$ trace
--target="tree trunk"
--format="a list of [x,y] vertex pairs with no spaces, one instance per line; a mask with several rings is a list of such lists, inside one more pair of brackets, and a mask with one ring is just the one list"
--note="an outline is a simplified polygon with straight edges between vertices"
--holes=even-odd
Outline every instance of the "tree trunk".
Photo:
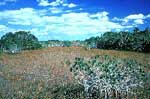
[[105,90],[105,98],[103,99],[107,99],[107,90]]

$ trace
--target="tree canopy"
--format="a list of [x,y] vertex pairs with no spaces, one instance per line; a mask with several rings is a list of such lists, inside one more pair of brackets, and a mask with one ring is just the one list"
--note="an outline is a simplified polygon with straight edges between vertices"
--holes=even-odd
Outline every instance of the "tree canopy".
[[131,32],[124,31],[116,32],[107,32],[102,35],[103,36],[97,37],[92,37],[89,39],[88,39],[84,41],[89,43],[87,44],[95,44],[96,48],[105,49],[109,49],[126,50],[134,51],[145,52],[150,52],[150,28],[144,28],[146,29],[142,31],[137,28],[136,28]]
[[3,36],[1,38],[0,44],[2,49],[7,50],[12,52],[13,51],[26,50],[37,49],[41,47],[41,46],[38,40],[34,35],[29,32],[23,31],[19,31],[14,33],[11,32],[7,33]]

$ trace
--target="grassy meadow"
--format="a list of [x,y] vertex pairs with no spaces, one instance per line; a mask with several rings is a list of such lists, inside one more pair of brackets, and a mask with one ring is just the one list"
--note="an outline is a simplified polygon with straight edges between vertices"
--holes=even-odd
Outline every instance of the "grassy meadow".
[[[85,48],[81,47],[52,47],[48,48],[45,48],[37,50],[23,51],[21,53],[15,54],[11,54],[3,53],[0,57],[0,99],[53,99],[67,99],[60,93],[59,97],[57,93],[58,93],[64,90],[78,91],[76,94],[78,95],[81,92],[79,92],[78,88],[83,90],[82,86],[77,86],[76,80],[74,79],[73,75],[70,71],[70,64],[72,64],[76,56],[77,57],[82,57],[86,59],[88,59],[93,56],[98,55],[109,55],[115,57],[122,58],[133,59],[142,64],[145,71],[148,72],[150,71],[149,65],[150,67],[150,53],[143,53],[135,52],[123,51],[109,50],[91,49],[89,50]],[[65,89],[66,87],[63,88],[59,86],[67,86],[67,88],[72,88],[70,89]],[[71,87],[76,86],[79,87],[76,89]],[[53,87],[56,86],[55,88]]]

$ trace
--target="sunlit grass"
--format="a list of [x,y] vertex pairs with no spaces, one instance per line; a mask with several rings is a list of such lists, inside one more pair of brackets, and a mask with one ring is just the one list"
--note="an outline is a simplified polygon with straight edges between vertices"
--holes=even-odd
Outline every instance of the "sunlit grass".
[[[75,57],[82,57],[86,59],[88,59],[93,56],[98,55],[108,55],[116,57],[121,58],[133,59],[142,64],[145,66],[145,71],[149,72],[150,68],[149,69],[150,61],[150,54],[141,53],[124,51],[106,50],[92,49],[88,50],[84,48],[80,47],[50,47],[52,48],[47,48],[38,50],[24,51],[18,54],[13,54],[13,55],[5,53],[1,55],[0,63],[0,99],[1,99],[1,97],[6,98],[14,97],[18,99],[25,99],[23,98],[30,99],[35,99],[40,98],[51,99],[52,97],[56,97],[55,95],[51,93],[52,91],[53,86],[59,85],[60,86],[68,86],[68,84],[72,84],[76,82],[74,79],[73,75],[69,70],[69,65],[73,63]],[[65,88],[60,88],[58,92],[60,93]],[[74,89],[77,90],[79,89]]]

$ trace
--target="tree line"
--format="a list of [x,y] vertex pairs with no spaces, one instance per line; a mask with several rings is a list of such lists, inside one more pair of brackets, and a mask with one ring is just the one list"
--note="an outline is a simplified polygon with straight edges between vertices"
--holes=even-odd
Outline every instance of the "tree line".
[[[125,50],[132,51],[146,52],[150,52],[150,28],[145,28],[144,30],[140,30],[137,28],[133,28],[135,29],[131,32],[124,31],[116,32],[107,32],[100,36],[94,37],[92,37],[83,41],[65,41],[53,40],[49,40],[48,43],[54,45],[54,46],[58,45],[57,46],[61,44],[62,45],[60,42],[63,42],[63,46],[83,46],[92,48],[105,49]],[[31,50],[40,48],[45,45],[47,41],[38,41],[38,40],[34,35],[29,32],[25,31],[18,31],[14,33],[11,32],[7,33],[1,37],[0,42],[0,46],[1,50],[5,51],[14,52],[12,53],[17,52],[23,50]],[[53,44],[54,43],[56,44]]]
[[118,32],[107,32],[103,34],[103,35],[99,37],[100,36],[96,37],[92,37],[88,39],[87,39],[84,41],[90,44],[95,44],[94,48],[104,49],[108,49],[125,50],[133,51],[146,52],[150,52],[150,28],[145,28],[143,31],[138,29],[139,28],[133,28],[135,29],[131,32],[124,31]]

